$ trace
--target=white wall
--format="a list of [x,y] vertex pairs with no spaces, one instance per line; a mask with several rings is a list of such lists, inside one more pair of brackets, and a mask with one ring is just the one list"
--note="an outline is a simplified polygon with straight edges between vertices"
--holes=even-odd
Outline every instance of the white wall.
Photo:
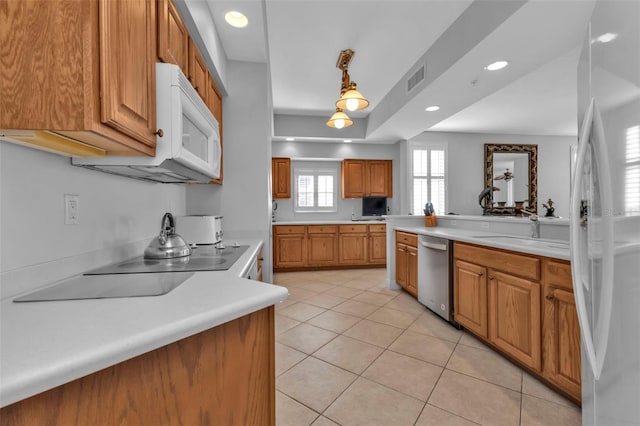
[[466,215],[479,215],[483,212],[478,204],[478,195],[484,187],[484,143],[522,144],[538,144],[538,212],[543,215],[546,211],[541,205],[549,198],[554,199],[555,214],[564,217],[568,217],[570,198],[570,146],[577,143],[575,137],[492,134],[478,134],[435,132],[425,132],[410,140],[415,141],[446,142],[448,146],[448,188],[449,200],[448,211]]
[[270,280],[270,251],[271,208],[270,191],[272,116],[267,64],[232,61],[227,62],[228,81],[228,96],[223,99],[223,185],[190,185],[186,192],[187,214],[221,214],[226,241],[242,237],[260,238],[265,242],[263,250],[265,261],[265,280]]
[[[145,245],[159,232],[162,215],[167,211],[178,215],[185,214],[185,189],[183,185],[150,183],[71,166],[69,158],[0,141],[0,197],[1,201],[0,230],[1,239],[0,264],[1,291],[3,296],[42,285],[112,261],[118,257],[128,255],[126,246],[135,242]],[[80,195],[79,225],[64,225],[64,194]],[[93,257],[87,262],[86,253],[94,253]],[[30,269],[39,270],[37,274],[29,273]],[[29,276],[29,282],[23,282],[24,276]],[[81,261],[76,258],[85,255]]]
[[[397,144],[377,144],[343,143],[299,141],[287,142],[283,141],[274,141],[272,145],[273,149],[273,157],[288,157],[294,159],[333,159],[337,160],[348,159],[378,159],[393,160],[393,191],[394,197],[387,200],[392,214],[400,214],[400,195],[401,187],[400,180],[403,176],[400,171],[400,152]],[[276,221],[333,220],[350,220],[352,210],[358,218],[361,214],[362,208],[361,199],[344,199],[338,197],[338,211],[334,213],[294,213],[292,199],[277,200]]]

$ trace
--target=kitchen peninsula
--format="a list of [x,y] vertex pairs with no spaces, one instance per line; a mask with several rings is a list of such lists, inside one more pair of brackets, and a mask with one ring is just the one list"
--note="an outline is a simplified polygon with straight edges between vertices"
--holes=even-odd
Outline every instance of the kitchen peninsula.
[[2,423],[19,425],[36,424],[115,424],[124,421],[129,424],[194,424],[211,422],[253,424],[275,423],[274,305],[288,297],[286,288],[242,278],[263,246],[260,240],[244,240],[250,247],[227,272],[198,272],[174,290],[162,296],[26,303],[13,303],[13,297],[2,301],[0,393]]

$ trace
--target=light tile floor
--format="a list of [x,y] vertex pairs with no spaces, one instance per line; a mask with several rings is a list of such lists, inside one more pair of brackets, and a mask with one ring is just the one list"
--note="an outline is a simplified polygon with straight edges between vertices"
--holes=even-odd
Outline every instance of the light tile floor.
[[581,425],[581,413],[578,407],[499,355],[469,334],[453,328],[404,292],[386,289],[386,273],[384,269],[274,273],[274,282],[289,289],[290,297],[276,307],[276,423],[282,426],[419,425]]

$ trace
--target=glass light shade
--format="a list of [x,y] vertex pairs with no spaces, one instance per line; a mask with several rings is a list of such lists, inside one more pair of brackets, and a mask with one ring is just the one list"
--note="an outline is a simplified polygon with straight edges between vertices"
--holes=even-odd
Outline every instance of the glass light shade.
[[340,129],[351,126],[353,122],[341,109],[337,108],[336,111],[327,122],[326,125],[333,128]]
[[354,88],[350,88],[350,89],[346,91],[336,103],[337,107],[343,110],[353,111],[360,110],[365,108],[369,105],[369,101],[358,91]]

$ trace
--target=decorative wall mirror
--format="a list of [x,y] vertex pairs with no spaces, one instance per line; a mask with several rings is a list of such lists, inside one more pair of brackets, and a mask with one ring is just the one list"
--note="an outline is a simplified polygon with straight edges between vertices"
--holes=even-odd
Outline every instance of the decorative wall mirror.
[[488,212],[492,214],[520,215],[523,208],[532,213],[537,213],[537,145],[497,144],[485,144],[485,156],[484,161],[485,167],[485,188],[493,188],[490,192],[492,205]]

